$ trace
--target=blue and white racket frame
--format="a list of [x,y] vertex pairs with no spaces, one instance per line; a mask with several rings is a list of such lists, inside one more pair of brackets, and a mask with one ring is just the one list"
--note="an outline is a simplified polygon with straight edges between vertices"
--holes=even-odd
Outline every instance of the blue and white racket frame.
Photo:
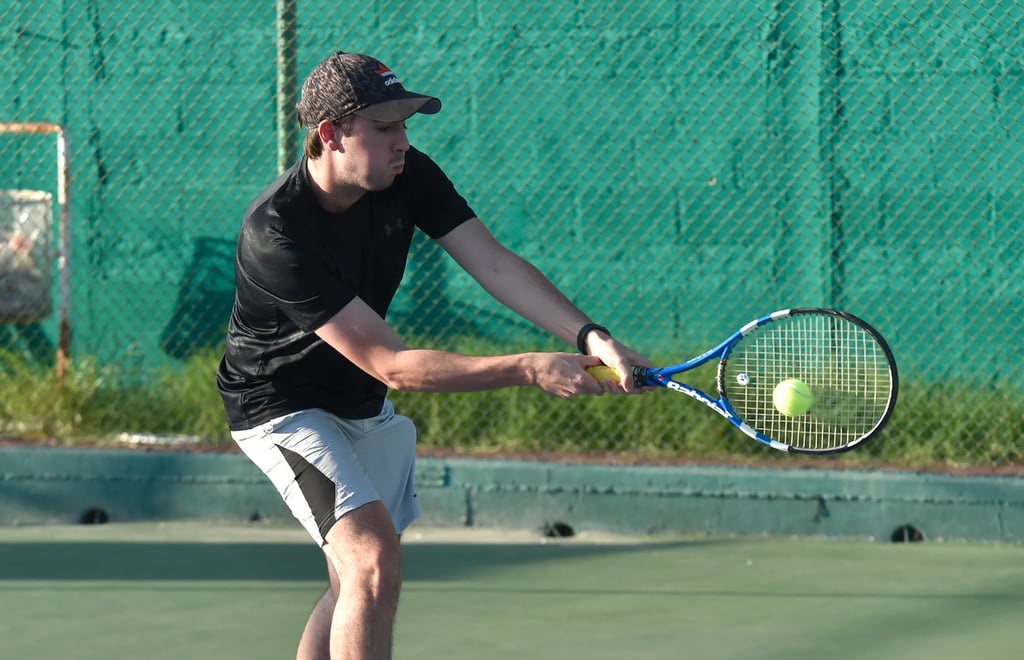
[[[655,368],[633,367],[633,380],[637,387],[658,386],[684,394],[712,409],[751,438],[771,448],[785,452],[803,454],[836,454],[854,449],[877,435],[890,419],[898,395],[898,372],[892,351],[882,335],[864,320],[848,312],[827,308],[802,307],[780,310],[754,319],[711,349],[683,363]],[[768,404],[766,384],[757,400],[756,420],[744,420],[729,399],[730,388],[744,388],[744,378],[754,378],[742,372],[735,374],[730,371],[729,362],[735,349],[746,339],[767,331],[774,324],[815,323],[814,332],[828,334],[830,340],[842,345],[846,338],[836,341],[830,334],[843,327],[841,334],[854,337],[859,358],[866,357],[870,365],[833,365],[836,369],[858,368],[858,381],[864,380],[863,369],[869,369],[872,392],[844,392],[842,383],[823,383],[817,378],[798,373],[775,373],[773,385],[788,377],[804,378],[822,400],[822,406],[801,418],[788,418]],[[713,360],[718,360],[716,397],[673,378]],[[828,402],[830,420],[822,411]],[[847,400],[855,398],[857,402],[852,408]]]

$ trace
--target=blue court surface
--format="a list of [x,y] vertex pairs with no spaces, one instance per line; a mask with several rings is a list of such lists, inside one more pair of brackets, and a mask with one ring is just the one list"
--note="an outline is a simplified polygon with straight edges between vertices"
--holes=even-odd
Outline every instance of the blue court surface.
[[[857,539],[757,537],[620,537],[583,534],[569,539],[549,539],[530,531],[413,529],[405,534],[405,580],[396,633],[396,659],[679,659],[969,658],[980,660],[1019,658],[1024,637],[1024,544],[954,542],[888,543]],[[0,527],[0,659],[290,659],[306,616],[324,586],[322,555],[301,530],[186,523]]]

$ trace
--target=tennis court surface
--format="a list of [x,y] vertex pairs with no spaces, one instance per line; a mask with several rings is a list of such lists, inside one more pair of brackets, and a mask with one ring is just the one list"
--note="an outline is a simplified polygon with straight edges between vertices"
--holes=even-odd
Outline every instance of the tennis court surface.
[[[1011,543],[888,543],[844,539],[761,537],[625,537],[581,535],[571,539],[544,539],[539,533],[487,530],[412,529],[406,534],[404,588],[396,630],[396,659],[679,659],[965,658],[986,659],[1020,658],[1024,607],[1024,545]],[[291,659],[305,616],[324,586],[321,554],[298,529],[214,526],[207,523],[0,527],[0,659]]]

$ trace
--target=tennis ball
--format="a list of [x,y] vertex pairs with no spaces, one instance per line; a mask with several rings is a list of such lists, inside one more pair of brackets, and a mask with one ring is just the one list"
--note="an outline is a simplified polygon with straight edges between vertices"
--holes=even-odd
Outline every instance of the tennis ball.
[[779,383],[776,387],[773,394],[773,402],[778,411],[782,414],[789,417],[796,417],[805,414],[810,408],[814,400],[813,393],[807,384],[797,379],[788,379]]
[[594,366],[589,366],[585,369],[598,381],[612,380],[616,382],[620,380],[618,373],[613,369],[604,365],[598,365]]

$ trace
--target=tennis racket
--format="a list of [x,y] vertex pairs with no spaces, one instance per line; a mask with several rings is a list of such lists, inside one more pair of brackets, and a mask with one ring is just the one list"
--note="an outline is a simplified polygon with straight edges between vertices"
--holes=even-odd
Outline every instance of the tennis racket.
[[[687,395],[711,408],[752,438],[777,450],[807,454],[831,454],[851,450],[877,435],[890,418],[897,399],[898,377],[894,356],[883,337],[862,319],[843,311],[815,308],[797,308],[778,311],[751,321],[715,347],[686,362],[658,368],[633,367],[635,386],[661,386]],[[717,359],[717,397],[676,380],[675,376]],[[587,368],[599,380],[619,377],[609,366]],[[796,380],[797,394],[777,393],[777,388],[792,387]]]

